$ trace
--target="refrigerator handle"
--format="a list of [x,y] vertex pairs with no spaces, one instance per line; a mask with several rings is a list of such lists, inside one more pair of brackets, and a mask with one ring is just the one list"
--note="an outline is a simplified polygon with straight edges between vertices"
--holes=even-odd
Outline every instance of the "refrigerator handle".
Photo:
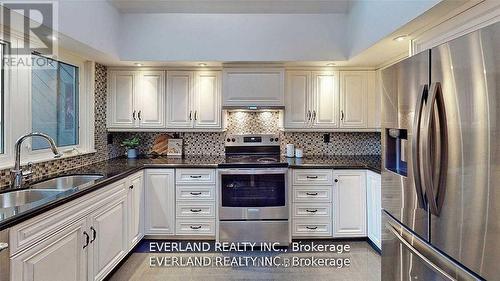
[[[470,272],[461,265],[443,254],[437,249],[413,233],[386,212],[387,222],[386,227],[394,237],[396,237],[400,244],[422,260],[426,265],[447,280],[456,281],[456,280],[467,281],[480,281],[484,280]],[[454,276],[450,275],[451,272]]]
[[[430,210],[432,214],[439,216],[445,196],[446,180],[448,154],[447,133],[447,125],[446,114],[443,95],[440,82],[436,82],[431,84],[429,97],[423,121],[424,125],[423,152],[423,161],[428,164],[424,165],[423,174],[426,190],[426,195]],[[436,164],[433,160],[432,156],[433,152],[439,157],[438,168],[436,170]],[[439,138],[434,135],[437,129]],[[437,119],[436,117],[435,110],[437,110]]]
[[422,94],[418,96],[416,106],[414,122],[413,126],[412,143],[412,155],[413,175],[417,198],[419,206],[424,209],[426,208],[422,186],[420,158],[420,144],[419,146],[420,138],[420,130],[421,126],[423,105],[428,95],[428,86],[424,85],[420,92]]

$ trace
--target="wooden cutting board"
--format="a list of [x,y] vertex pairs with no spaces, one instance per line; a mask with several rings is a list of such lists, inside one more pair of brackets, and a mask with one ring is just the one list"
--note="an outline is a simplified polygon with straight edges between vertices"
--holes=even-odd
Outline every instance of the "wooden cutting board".
[[168,139],[172,138],[167,134],[161,134],[156,137],[153,143],[153,145],[150,152],[151,154],[166,155],[167,155],[168,147]]

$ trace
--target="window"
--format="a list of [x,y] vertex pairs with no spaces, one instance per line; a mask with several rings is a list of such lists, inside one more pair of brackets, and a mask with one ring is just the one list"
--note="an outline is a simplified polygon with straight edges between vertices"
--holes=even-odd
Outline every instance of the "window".
[[[69,64],[47,58],[37,55],[33,55],[34,66],[32,68],[31,101],[32,107],[32,131],[45,133],[52,137],[58,147],[78,145],[79,139],[79,68]],[[38,138],[34,138],[32,144],[32,149],[35,150],[45,149],[49,147],[46,141]]]

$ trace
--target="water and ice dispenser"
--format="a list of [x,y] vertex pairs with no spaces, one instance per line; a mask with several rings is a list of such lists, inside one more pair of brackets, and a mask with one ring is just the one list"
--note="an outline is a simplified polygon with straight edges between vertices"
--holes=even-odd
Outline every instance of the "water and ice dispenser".
[[403,176],[407,176],[407,163],[405,153],[405,148],[407,144],[407,139],[408,137],[406,129],[388,128],[385,133],[386,148],[385,153],[385,167],[386,169],[401,175]]

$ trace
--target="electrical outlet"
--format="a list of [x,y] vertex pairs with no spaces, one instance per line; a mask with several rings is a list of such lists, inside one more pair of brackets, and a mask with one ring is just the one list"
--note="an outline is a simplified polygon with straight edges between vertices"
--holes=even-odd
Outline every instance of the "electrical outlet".
[[328,133],[324,134],[323,135],[323,142],[326,143],[330,143],[330,134]]

